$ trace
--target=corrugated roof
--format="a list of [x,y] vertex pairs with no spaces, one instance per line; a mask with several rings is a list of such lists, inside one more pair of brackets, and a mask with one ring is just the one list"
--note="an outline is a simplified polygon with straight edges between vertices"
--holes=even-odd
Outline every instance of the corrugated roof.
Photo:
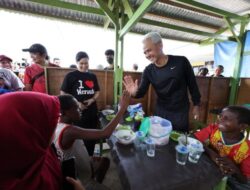
[[241,14],[247,12],[250,13],[250,1],[248,0],[195,0],[198,2],[206,4],[217,8],[222,9],[236,14],[243,15]]
[[197,12],[197,10],[195,9],[191,9],[192,8],[188,7],[190,9],[185,9],[184,7],[176,7],[181,5],[171,2],[167,2],[169,3],[157,3],[152,7],[150,12],[154,12],[155,14],[159,13],[163,16],[169,16],[173,18],[177,18],[188,22],[194,22],[198,24],[205,24],[207,25],[219,27],[223,25],[223,20],[221,17],[208,15],[202,12]]
[[[144,34],[151,31],[159,31],[164,38],[171,39],[194,42],[199,42],[208,38],[205,34],[213,34],[220,29],[226,26],[226,22],[223,17],[223,16],[217,13],[213,13],[203,8],[199,8],[186,4],[179,0],[160,0],[155,3],[143,17],[130,31],[133,32]],[[94,8],[95,12],[84,12],[77,10],[69,9],[41,4],[24,0],[0,0],[0,7],[13,10],[32,13],[66,19],[86,23],[92,24],[103,27],[107,18],[103,11],[98,9],[101,7],[93,0],[62,0],[59,2],[67,2]],[[196,0],[195,2],[221,9],[228,12],[241,15],[242,14],[250,13],[250,0]],[[143,0],[128,0],[133,10],[135,10],[142,4]],[[108,26],[114,27],[112,23]]]

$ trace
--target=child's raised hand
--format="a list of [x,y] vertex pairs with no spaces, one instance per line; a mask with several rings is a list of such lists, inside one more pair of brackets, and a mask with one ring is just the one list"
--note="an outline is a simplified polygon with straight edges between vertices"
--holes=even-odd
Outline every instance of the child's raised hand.
[[121,108],[125,108],[125,110],[128,106],[130,101],[130,96],[129,92],[125,90],[124,92],[123,90],[123,94],[120,100],[120,104],[119,102]]
[[132,77],[130,76],[125,76],[123,82],[124,85],[126,89],[132,96],[136,94],[136,92],[138,89],[138,80],[133,81]]

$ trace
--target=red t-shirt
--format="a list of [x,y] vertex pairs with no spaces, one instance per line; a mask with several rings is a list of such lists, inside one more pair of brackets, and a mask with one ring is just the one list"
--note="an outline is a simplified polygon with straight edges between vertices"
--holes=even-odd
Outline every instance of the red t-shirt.
[[[40,73],[44,71],[44,68],[40,66],[37,64],[33,64],[29,66],[25,69],[24,80],[24,84],[31,84],[31,79]],[[45,80],[45,78],[44,73],[43,75],[36,79],[32,87],[32,91],[44,93],[46,93]],[[48,67],[57,67],[59,66],[49,63]]]
[[250,141],[245,137],[240,141],[237,143],[229,145],[226,145],[221,132],[219,131],[218,126],[217,124],[212,124],[198,132],[195,133],[196,138],[202,142],[204,142],[207,140],[209,140],[211,146],[215,148],[221,156],[226,156],[233,160],[235,163],[239,165],[242,172],[248,178],[250,178]]

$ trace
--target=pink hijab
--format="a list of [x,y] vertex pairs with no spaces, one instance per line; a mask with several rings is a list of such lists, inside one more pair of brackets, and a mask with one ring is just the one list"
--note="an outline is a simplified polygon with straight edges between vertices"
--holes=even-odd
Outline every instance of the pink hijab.
[[60,190],[61,176],[60,164],[56,156],[51,147],[51,140],[58,121],[60,105],[58,98],[44,94],[32,92],[17,92],[13,93],[7,94],[0,96],[0,154],[0,189],[9,190],[19,189],[22,190]]

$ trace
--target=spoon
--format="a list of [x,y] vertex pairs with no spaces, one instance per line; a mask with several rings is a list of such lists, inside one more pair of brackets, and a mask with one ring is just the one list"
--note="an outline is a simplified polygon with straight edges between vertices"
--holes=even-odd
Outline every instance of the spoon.
[[189,145],[188,144],[188,137],[186,136],[188,136],[186,131],[185,134],[185,146]]
[[131,136],[122,136],[121,139],[128,140],[132,139],[131,138]]

